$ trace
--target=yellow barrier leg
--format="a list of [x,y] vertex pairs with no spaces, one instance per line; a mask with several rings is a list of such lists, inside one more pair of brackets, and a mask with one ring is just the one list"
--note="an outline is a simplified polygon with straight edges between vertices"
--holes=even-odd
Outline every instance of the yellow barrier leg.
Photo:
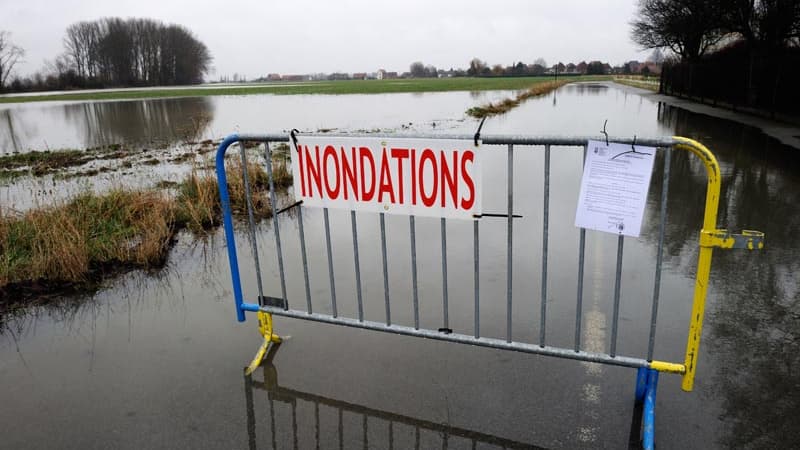
[[252,361],[245,370],[245,375],[251,375],[260,365],[264,358],[271,343],[280,343],[281,339],[278,335],[273,333],[272,326],[272,315],[264,312],[258,312],[259,330],[264,339]]
[[682,382],[682,389],[688,392],[692,391],[698,357],[705,307],[705,301],[706,297],[713,250],[709,247],[701,247],[698,262],[694,295],[685,359],[686,372],[684,374]]

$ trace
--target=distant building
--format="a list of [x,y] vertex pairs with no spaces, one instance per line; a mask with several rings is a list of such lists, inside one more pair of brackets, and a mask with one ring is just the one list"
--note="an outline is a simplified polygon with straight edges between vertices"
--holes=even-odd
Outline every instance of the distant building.
[[661,71],[661,65],[655,62],[650,61],[643,63],[640,67],[640,74],[645,67],[648,69],[649,74],[654,75],[660,75]]
[[387,79],[393,79],[398,78],[398,76],[397,72],[387,72],[387,71],[383,69],[379,69],[377,72],[376,77],[378,80]]
[[640,73],[641,67],[641,63],[635,60],[633,60],[626,63],[626,65],[630,73]]
[[294,81],[292,82],[300,81],[304,81],[308,79],[308,77],[303,75],[282,75],[281,78],[282,81]]
[[281,81],[282,78],[280,74],[274,73],[272,73],[268,75],[267,79],[270,81]]
[[367,78],[367,74],[365,73],[354,73],[352,77],[352,79],[359,80],[364,80]]

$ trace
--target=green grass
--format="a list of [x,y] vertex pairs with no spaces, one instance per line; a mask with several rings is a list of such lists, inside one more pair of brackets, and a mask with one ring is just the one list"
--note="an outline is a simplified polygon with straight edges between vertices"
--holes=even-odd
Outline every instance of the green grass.
[[58,150],[56,151],[46,151],[40,152],[36,151],[7,155],[0,157],[0,169],[16,169],[24,167],[47,169],[76,166],[84,164],[87,160],[87,152],[79,150]]
[[622,77],[614,77],[613,80],[616,83],[633,87],[649,90],[654,92],[658,92],[659,88],[659,77],[650,77],[624,76]]
[[[475,78],[469,77],[430,79],[356,80],[326,81],[288,82],[246,85],[230,87],[162,88],[147,90],[110,90],[98,92],[71,92],[43,95],[0,97],[0,103],[15,103],[45,101],[111,100],[118,99],[134,99],[172,97],[187,97],[229,95],[275,94],[279,95],[320,94],[336,95],[343,94],[371,94],[394,93],[463,91],[508,90],[528,89],[535,84],[552,81],[553,77],[541,77]],[[562,78],[571,81],[609,80],[610,76],[582,76]]]

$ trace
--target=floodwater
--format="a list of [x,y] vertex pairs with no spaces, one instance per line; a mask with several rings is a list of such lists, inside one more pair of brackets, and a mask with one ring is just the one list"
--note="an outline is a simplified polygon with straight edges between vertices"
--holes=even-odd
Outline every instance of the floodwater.
[[[639,435],[633,405],[634,370],[390,335],[276,317],[276,332],[288,338],[251,379],[241,373],[260,342],[253,316],[243,325],[235,321],[224,238],[220,231],[201,241],[182,234],[166,269],[154,274],[130,272],[88,297],[65,299],[0,317],[0,448],[354,448],[624,448]],[[700,140],[718,155],[723,177],[719,226],[765,231],[768,245],[763,252],[715,251],[695,392],[681,392],[679,376],[661,375],[656,408],[656,438],[659,448],[793,448],[800,444],[800,426],[796,424],[799,311],[797,240],[800,179],[798,150],[784,147],[751,128],[655,103],[631,89],[602,84],[577,84],[526,103],[502,117],[486,120],[484,134],[597,135],[607,118],[610,135],[633,136],[682,135]],[[201,137],[216,138],[230,131],[273,131],[281,129],[472,133],[477,122],[463,116],[465,108],[506,94],[441,93],[368,96],[267,96],[29,105],[0,110],[20,132],[0,134],[4,150],[14,140],[22,152],[46,138],[53,147],[88,146],[119,140],[179,139],[185,115],[210,114]],[[703,165],[688,154],[673,150],[655,359],[682,362],[689,315],[705,189]],[[574,338],[578,231],[572,226],[581,170],[582,149],[558,147],[552,153],[546,342],[570,348]],[[541,277],[543,148],[515,147],[515,187],[514,264],[513,337],[517,341],[538,342]],[[656,161],[641,238],[625,240],[618,354],[641,357],[646,353],[654,274],[663,153]],[[616,237],[587,231],[582,348],[606,353],[610,342]],[[481,334],[493,337],[505,336],[506,221],[486,218],[481,221]],[[447,222],[450,325],[457,333],[473,333],[472,223]],[[439,220],[417,218],[421,326],[435,329],[442,325]],[[408,218],[387,215],[392,322],[413,325]],[[378,216],[357,214],[365,318],[385,320]],[[350,214],[331,210],[334,271],[339,315],[355,317],[356,297]],[[330,289],[321,210],[303,211],[314,311],[330,312]],[[293,309],[306,307],[295,213],[279,215],[287,278],[287,297]],[[505,209],[506,149],[498,146],[485,165],[484,211],[501,212]],[[267,295],[280,296],[273,227],[264,222],[256,233]],[[247,299],[257,293],[248,237],[240,231],[237,244]],[[79,118],[110,110],[108,122]],[[106,138],[91,130],[107,127]]]

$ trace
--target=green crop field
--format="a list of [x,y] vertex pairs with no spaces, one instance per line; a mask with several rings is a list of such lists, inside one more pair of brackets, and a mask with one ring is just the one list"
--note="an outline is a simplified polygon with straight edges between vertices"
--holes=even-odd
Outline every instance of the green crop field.
[[[229,95],[273,94],[278,95],[315,94],[337,95],[344,94],[370,94],[420,92],[509,90],[528,89],[539,83],[553,81],[553,77],[542,77],[476,78],[469,77],[404,79],[285,82],[233,85],[208,85],[193,87],[138,89],[112,89],[100,91],[80,92],[67,92],[51,94],[22,96],[0,96],[0,103],[12,103],[46,101],[108,100]],[[564,80],[575,81],[610,80],[609,76],[559,77]]]

